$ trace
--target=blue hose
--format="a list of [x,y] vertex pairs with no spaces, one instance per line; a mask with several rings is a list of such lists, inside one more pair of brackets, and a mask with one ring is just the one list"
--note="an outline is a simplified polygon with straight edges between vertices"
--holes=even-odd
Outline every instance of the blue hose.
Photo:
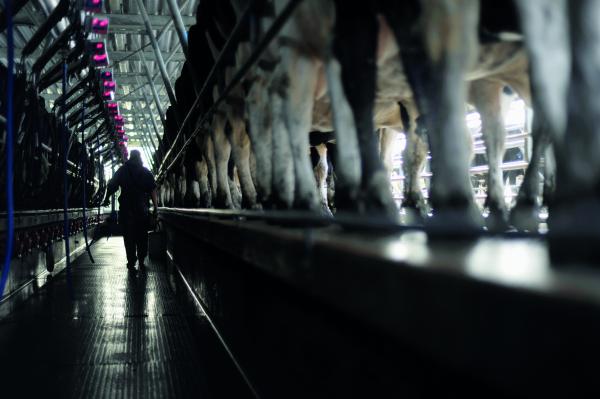
[[[67,172],[68,168],[68,163],[69,141],[68,132],[66,122],[66,113],[62,113],[62,120],[63,156],[64,170],[63,180],[64,188],[63,193],[64,197],[63,212],[63,236],[65,243],[66,266],[67,282],[70,296],[73,297],[71,272],[69,233],[68,202],[68,176]],[[63,64],[62,89],[62,93],[67,93],[67,63],[65,58]],[[66,102],[66,98],[62,101]]]
[[82,164],[82,182],[83,186],[82,191],[82,197],[83,202],[82,207],[83,227],[84,239],[86,247],[86,251],[88,254],[91,263],[95,263],[90,249],[90,245],[88,239],[87,223],[86,212],[86,206],[87,200],[86,196],[87,182],[86,180],[87,176],[87,151],[84,139],[85,137],[84,131],[85,121],[85,101],[83,101],[82,110],[82,122],[81,137],[81,141],[83,148],[81,160]]
[[5,0],[5,6],[4,10],[7,17],[7,59],[8,63],[7,67],[6,114],[6,181],[7,215],[6,228],[7,233],[4,262],[0,279],[0,299],[3,297],[8,278],[13,249],[14,233],[14,204],[13,181],[13,136],[14,132],[13,119],[13,108],[14,78],[13,74],[14,66],[14,44],[13,29],[12,0]]

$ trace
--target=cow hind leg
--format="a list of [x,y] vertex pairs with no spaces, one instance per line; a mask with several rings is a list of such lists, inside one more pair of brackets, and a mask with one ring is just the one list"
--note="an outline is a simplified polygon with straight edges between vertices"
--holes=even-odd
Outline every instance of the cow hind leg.
[[216,205],[217,181],[216,164],[214,143],[212,137],[210,136],[206,139],[205,157],[207,164],[208,177],[208,181],[210,189],[211,198],[211,207],[218,206]]
[[556,162],[554,150],[553,146],[547,145],[545,149],[544,156],[544,173],[543,196],[543,205],[548,206],[553,202],[554,195],[556,190]]
[[412,101],[408,101],[400,103],[400,112],[405,134],[405,147],[402,156],[402,165],[404,178],[403,187],[403,199],[402,206],[407,216],[408,221],[419,223],[423,221],[427,216],[429,211],[422,192],[421,181],[421,176],[426,162],[428,149],[424,116],[419,116],[416,104]]
[[271,106],[272,142],[272,179],[273,203],[276,208],[288,209],[292,208],[294,200],[295,181],[294,168],[290,139],[283,115],[283,100],[276,86],[271,96]]
[[[376,85],[376,65],[374,61],[376,55],[378,23],[375,13],[367,11],[365,16],[351,5],[345,3],[336,7],[336,23],[333,48],[335,58],[339,63],[340,73],[336,74],[336,61],[329,62],[328,82],[332,93],[332,105],[334,109],[334,123],[338,145],[338,171],[339,183],[337,189],[342,201],[353,200],[355,179],[360,176],[359,210],[371,215],[375,214],[394,218],[399,215],[391,193],[389,177],[384,168],[379,155],[379,150],[373,122],[373,113]],[[358,145],[361,171],[357,174],[355,170],[346,170],[349,160],[357,157],[355,151]],[[338,208],[348,205],[352,208],[352,204],[336,201]],[[339,76],[343,93],[333,92],[339,88]],[[346,99],[351,113],[347,112],[348,108],[343,100]],[[348,176],[351,181],[345,181]]]
[[[544,187],[554,181],[553,175],[554,167],[550,143],[552,139],[551,123],[546,116],[539,97],[532,99],[530,73],[503,77],[504,79],[528,105],[532,105],[535,111],[533,121],[531,134],[532,146],[531,154],[522,184],[517,195],[516,204],[510,212],[509,219],[510,225],[521,231],[537,231],[539,227],[540,199],[540,178],[542,158],[544,158]],[[543,195],[545,203],[551,197],[546,197],[549,191]]]
[[232,153],[237,169],[242,193],[242,207],[248,209],[257,209],[257,195],[253,180],[252,179],[250,165],[250,141],[245,129],[243,120],[236,120],[231,137]]
[[490,212],[486,222],[488,229],[492,231],[505,231],[508,227],[508,212],[504,197],[504,189],[502,165],[505,149],[506,131],[504,125],[501,98],[504,84],[497,81],[478,80],[471,83],[470,90],[470,98],[480,114],[482,122],[482,134],[485,145],[488,164],[487,187],[487,194],[485,205]]
[[[567,159],[564,143],[567,120],[567,96],[571,71],[571,59],[569,37],[568,7],[571,2],[560,0],[550,2],[525,0],[515,0],[522,24],[529,61],[532,97],[532,103],[534,114],[532,134],[533,144],[532,157],[515,207],[511,213],[511,221],[518,229],[537,230],[538,224],[538,205],[540,160],[549,142],[556,145],[557,158]],[[545,176],[544,182],[551,180],[552,176]],[[572,3],[577,6],[585,4],[578,1]],[[581,116],[586,113],[585,109],[580,109]],[[578,106],[578,98],[573,102]],[[589,67],[594,68],[590,62]],[[574,248],[573,253],[577,252]]]
[[381,128],[379,131],[379,139],[380,157],[386,171],[389,177],[391,177],[393,166],[393,144],[396,138],[396,133],[393,129],[385,128]]
[[199,195],[198,206],[204,208],[210,208],[211,206],[210,188],[208,180],[208,172],[207,163],[203,156],[200,161],[196,161],[194,167],[195,167],[196,179],[198,183]]
[[264,206],[269,206],[271,201],[272,189],[272,155],[273,150],[272,137],[272,131],[269,98],[269,94],[266,85],[262,80],[258,80],[252,86],[248,94],[247,99],[248,121],[249,125],[248,132],[252,145],[252,149],[255,156],[255,175],[254,180],[257,193],[257,200]]
[[188,186],[186,195],[187,195],[185,206],[192,208],[198,208],[200,205],[201,196],[199,182],[195,179],[189,179],[188,182]]
[[352,111],[345,96],[341,80],[341,68],[337,60],[331,59],[327,62],[326,69],[329,93],[331,99],[333,114],[333,122],[337,146],[334,157],[337,177],[335,195],[336,208],[345,211],[358,211],[358,197],[362,175],[360,163],[360,150]]
[[179,202],[178,206],[185,206],[185,200],[187,193],[187,181],[185,177],[180,175],[179,180],[179,187],[180,195]]
[[319,200],[322,212],[325,216],[332,216],[332,212],[329,208],[328,203],[327,182],[328,172],[327,147],[325,143],[323,143],[311,148],[311,155],[315,154],[315,160],[313,169],[317,183],[319,194]]
[[[539,114],[534,116],[531,135],[533,140],[531,156],[525,174],[524,178],[518,193],[516,203],[510,213],[510,224],[520,231],[537,231],[539,225],[540,197],[540,181],[541,163],[543,155],[549,147],[549,142],[550,138],[544,121]],[[544,175],[544,183],[550,176]]]
[[[423,1],[423,42],[402,53],[402,60],[419,108],[422,113],[427,115],[426,121],[431,157],[432,178],[430,188],[430,202],[434,211],[434,218],[429,220],[434,228],[451,233],[468,232],[480,229],[483,223],[482,215],[475,204],[469,174],[470,153],[465,118],[466,89],[465,80],[465,72],[476,57],[477,39],[478,3],[457,0]],[[396,32],[398,38],[403,39],[402,26],[391,25]]]
[[221,208],[232,209],[234,206],[231,195],[228,172],[229,160],[230,160],[231,146],[225,134],[225,128],[226,120],[224,114],[217,114],[214,119],[214,123],[212,131],[213,138],[216,172],[216,191],[215,206]]
[[[254,153],[252,145],[250,147],[249,153],[250,151],[249,157],[249,161],[250,175],[256,190],[257,183],[257,179],[256,164],[257,162],[255,153]],[[258,192],[257,194],[257,203],[258,201]]]
[[237,209],[241,209],[243,197],[242,192],[238,170],[232,158],[231,157],[228,166],[228,175],[229,189],[231,194],[232,202],[232,208]]
[[569,7],[572,60],[572,70],[567,107],[568,117],[568,128],[564,137],[556,142],[555,149],[557,163],[556,190],[550,209],[549,230],[564,239],[556,240],[556,246],[551,242],[551,250],[555,255],[564,255],[560,252],[567,248],[566,256],[576,256],[583,260],[596,261],[600,258],[600,248],[594,244],[600,242],[600,156],[600,127],[598,123],[600,119],[600,109],[597,97],[600,90],[600,49],[597,44],[600,33],[600,26],[597,22],[600,17],[600,2],[588,0],[567,2]]
[[299,209],[318,211],[319,207],[317,188],[309,156],[309,135],[312,119],[312,114],[318,74],[318,65],[316,60],[300,54],[294,49],[285,46],[282,50],[282,61],[287,79],[287,89],[283,98],[283,113],[285,124],[287,128],[294,166],[295,183],[294,206]]
[[422,192],[421,181],[421,177],[425,164],[427,156],[427,144],[423,133],[419,135],[417,127],[412,124],[405,128],[406,144],[402,158],[403,162],[402,164],[404,177],[402,206],[407,210],[416,211],[415,217],[422,220],[427,217],[428,209]]
[[336,144],[331,143],[327,143],[327,160],[328,164],[327,185],[327,200],[329,209],[334,213],[336,212],[335,198],[335,194],[337,177],[335,171],[335,155],[337,148]]

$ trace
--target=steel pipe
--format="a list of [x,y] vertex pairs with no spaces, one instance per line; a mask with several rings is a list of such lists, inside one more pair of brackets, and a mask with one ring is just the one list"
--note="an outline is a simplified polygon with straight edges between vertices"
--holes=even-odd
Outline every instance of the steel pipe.
[[144,119],[144,129],[146,137],[151,144],[154,149],[155,152],[158,151],[158,147],[152,136],[150,129],[148,125]]
[[[159,115],[161,119],[161,121],[163,125],[163,133],[166,129],[166,121],[164,117],[164,115],[160,109],[160,104],[157,95],[154,100],[157,101],[157,108],[159,111]],[[151,119],[155,132],[157,138],[160,143],[161,138],[158,127],[154,118],[153,117],[149,118]],[[144,97],[144,102],[145,102],[149,112],[150,112],[150,103],[146,93],[145,90],[141,90]]]
[[[157,146],[151,134],[147,123],[144,123],[144,126],[142,126],[142,122],[145,122],[145,117],[143,120],[138,116],[139,114],[136,117],[135,122],[138,126],[138,130],[140,131],[144,131],[144,133],[148,136],[149,140],[152,145],[154,149],[154,151],[157,151]],[[139,108],[139,106],[135,108]]]
[[141,147],[140,147],[144,153],[145,157],[147,158],[149,163],[152,168],[154,168],[153,161],[150,155],[150,153],[148,149],[147,144],[144,140],[140,140]]
[[169,7],[177,34],[183,51],[186,56],[186,59],[189,60],[189,56],[187,36],[186,30],[183,21],[180,11],[179,7],[176,0],[167,0],[168,7]]
[[[148,67],[146,63],[145,58],[142,62],[151,91],[162,123],[164,128],[166,125],[166,120],[165,116],[156,87],[153,81]],[[150,102],[147,97],[146,90],[142,88],[142,95],[149,108]]]
[[191,77],[195,93],[198,94],[199,90],[199,85],[197,77],[195,71],[194,71],[190,61],[189,49],[188,45],[187,34],[181,15],[180,10],[177,4],[177,0],[167,0],[167,3],[171,12],[174,23],[181,47],[186,59],[187,63],[187,67]]
[[[161,51],[155,36],[154,35],[152,26],[148,15],[145,7],[142,0],[136,0],[139,9],[145,24],[146,30],[151,42],[163,81],[169,97],[171,104],[175,106],[177,103],[175,95],[174,90],[169,79],[168,73],[162,55]],[[177,124],[179,126],[179,120]]]

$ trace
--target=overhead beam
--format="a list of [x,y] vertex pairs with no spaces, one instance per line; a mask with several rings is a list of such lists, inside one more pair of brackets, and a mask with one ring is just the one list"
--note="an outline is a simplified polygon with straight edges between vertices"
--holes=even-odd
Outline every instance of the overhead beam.
[[[110,33],[145,33],[146,31],[145,25],[141,15],[137,14],[95,14],[95,15],[109,18],[110,22]],[[153,26],[162,26],[168,23],[173,18],[169,15],[149,15],[149,20]],[[14,22],[15,26],[20,27],[29,27],[33,28],[37,26],[27,17],[17,17]],[[188,28],[197,22],[195,16],[181,16],[183,24],[186,28]]]
[[[116,50],[109,50],[109,62],[117,62],[121,60],[130,55],[134,51]],[[171,58],[164,63],[173,62],[185,62],[185,55],[181,52],[175,52]],[[143,50],[143,56],[149,61],[153,61],[155,52],[151,49],[149,50]],[[0,59],[4,60],[6,59],[7,49],[5,46],[0,46]],[[33,59],[37,59],[42,54],[42,50],[38,49],[33,52],[29,57]],[[20,58],[21,54],[22,48],[15,48],[15,57]]]
[[[162,38],[163,34],[170,30],[172,28],[173,24],[174,21],[172,19],[167,22],[167,23],[163,25],[159,32],[157,33],[156,37],[157,41],[158,39]],[[150,46],[150,43],[147,43],[147,44],[143,46],[143,48],[140,49],[135,51],[131,54],[131,56],[135,55],[137,52],[142,51],[145,47]],[[190,0],[186,0],[180,5],[181,9],[185,8]]]
[[[109,50],[109,61],[118,61],[124,58],[134,51],[115,51]],[[185,62],[185,55],[181,52],[177,52],[167,61],[165,61],[165,64],[169,62]],[[154,52],[151,48],[150,50],[145,50],[142,52],[144,57],[150,61],[154,61]]]
[[[128,13],[124,14],[114,13],[107,14],[99,13],[94,15],[105,18],[109,18],[110,22],[110,28],[112,31],[114,27],[129,25],[136,25],[145,28],[145,24],[142,15]],[[170,15],[148,15],[148,19],[152,25],[158,25],[162,26],[166,24],[170,21],[171,17]],[[186,26],[190,26],[196,23],[196,16],[182,16],[182,23]]]

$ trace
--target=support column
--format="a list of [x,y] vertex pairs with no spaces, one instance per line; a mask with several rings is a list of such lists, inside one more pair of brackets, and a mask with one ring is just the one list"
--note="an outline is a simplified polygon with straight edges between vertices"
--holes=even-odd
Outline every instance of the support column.
[[187,62],[187,67],[191,77],[194,88],[196,94],[198,94],[200,90],[200,86],[195,72],[192,66],[190,59],[188,43],[187,37],[187,33],[181,16],[180,9],[177,4],[177,0],[167,0],[168,5],[172,15],[174,24],[178,35],[179,41]]
[[[151,144],[155,151],[159,150],[158,149],[157,145],[153,139],[149,128],[147,122],[146,124],[145,116],[144,118],[140,118],[138,117],[135,123],[139,126],[139,130],[143,130],[143,133],[146,140]],[[142,127],[142,123],[143,121],[143,125]]]
[[[160,136],[158,127],[154,118],[151,115],[151,119],[150,117],[154,130],[154,131],[159,143],[160,143],[161,140],[161,136]],[[150,104],[145,93],[143,93],[144,95],[146,105],[150,114],[151,111],[150,108]],[[167,125],[163,124],[163,134],[164,136],[164,131],[166,131],[166,126]]]
[[177,32],[181,46],[187,60],[189,61],[188,43],[187,38],[187,34],[180,12],[178,5],[176,0],[167,0],[167,3],[171,12],[175,28]]

